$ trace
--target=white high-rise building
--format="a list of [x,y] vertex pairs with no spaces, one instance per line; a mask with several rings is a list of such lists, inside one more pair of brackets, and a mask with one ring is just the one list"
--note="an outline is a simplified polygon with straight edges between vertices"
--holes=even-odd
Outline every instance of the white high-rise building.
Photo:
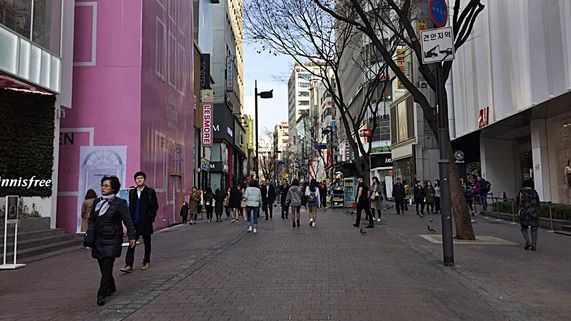
[[288,151],[289,133],[289,127],[287,122],[282,122],[275,125],[273,136],[273,145],[274,151],[278,153],[277,159],[281,161],[284,159],[284,153]]

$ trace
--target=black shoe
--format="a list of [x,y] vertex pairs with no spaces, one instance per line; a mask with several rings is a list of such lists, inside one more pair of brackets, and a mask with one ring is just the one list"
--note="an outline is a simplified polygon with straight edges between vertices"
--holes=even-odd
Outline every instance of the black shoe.
[[268,217],[266,217],[265,220],[268,220]]
[[97,305],[99,306],[103,306],[105,303],[105,297],[97,297]]
[[531,244],[530,243],[526,243],[525,247],[524,248],[525,250],[529,250],[531,246]]
[[353,227],[359,228],[359,225],[357,224],[353,224]]
[[301,221],[297,220],[297,227],[300,227],[300,222]]
[[531,246],[531,251],[536,251],[536,246]]
[[365,227],[367,228],[374,228],[374,225],[372,224],[370,224]]
[[296,226],[296,223],[294,221],[293,223],[293,228],[297,227]]

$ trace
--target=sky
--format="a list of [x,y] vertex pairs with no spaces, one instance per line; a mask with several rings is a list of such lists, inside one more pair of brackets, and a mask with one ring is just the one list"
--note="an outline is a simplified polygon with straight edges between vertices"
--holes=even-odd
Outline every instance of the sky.
[[289,79],[293,59],[285,56],[276,56],[265,53],[258,54],[254,45],[246,42],[244,46],[245,48],[245,60],[244,71],[245,75],[244,112],[254,118],[255,113],[254,92],[255,79],[258,81],[258,92],[273,90],[273,99],[264,99],[258,98],[259,133],[259,139],[261,143],[265,129],[273,131],[275,125],[283,121],[287,122],[288,118],[288,99],[287,82]]

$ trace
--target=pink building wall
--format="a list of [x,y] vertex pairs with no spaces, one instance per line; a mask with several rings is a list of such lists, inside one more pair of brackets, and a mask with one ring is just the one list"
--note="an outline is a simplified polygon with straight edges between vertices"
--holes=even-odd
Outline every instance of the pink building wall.
[[[76,1],[76,11],[73,98],[72,105],[61,125],[57,226],[65,229],[67,233],[76,232],[79,211],[78,198],[83,199],[85,191],[80,191],[80,146],[126,146],[127,151],[124,187],[134,186],[133,175],[139,169],[147,173],[147,185],[156,188],[160,207],[154,228],[163,228],[181,219],[175,214],[182,201],[180,196],[191,188],[192,180],[194,96],[193,91],[192,8],[185,1],[165,0],[142,1],[126,0],[100,0],[96,1]],[[176,48],[176,53],[172,56],[172,48]]]

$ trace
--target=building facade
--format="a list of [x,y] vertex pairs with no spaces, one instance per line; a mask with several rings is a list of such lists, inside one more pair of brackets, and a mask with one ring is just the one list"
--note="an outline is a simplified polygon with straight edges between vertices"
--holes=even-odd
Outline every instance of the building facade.
[[69,231],[79,230],[81,202],[89,187],[99,192],[99,181],[103,175],[118,175],[123,187],[134,186],[133,174],[140,170],[147,173],[147,184],[156,190],[160,208],[155,223],[155,228],[165,227],[179,221],[179,205],[192,186],[195,163],[193,146],[194,130],[193,122],[195,101],[193,78],[194,60],[192,6],[190,2],[160,1],[135,2],[123,0],[91,2],[75,1],[75,38],[83,40],[75,42],[74,55],[74,83],[72,104],[62,123],[61,132],[71,138],[60,147],[60,182],[58,190],[59,207],[57,225]]
[[[14,178],[24,175],[36,175],[51,182],[50,186],[37,191],[15,190],[1,190],[0,197],[8,194],[24,196],[21,216],[31,215],[51,218],[51,227],[56,228],[58,208],[58,199],[56,195],[58,187],[59,149],[67,140],[60,133],[60,122],[72,104],[73,54],[74,28],[74,1],[54,0],[40,4],[30,0],[4,1],[0,3],[0,116],[6,132],[1,132],[0,149],[9,149],[11,153],[1,153],[0,161],[3,165],[0,175],[3,179]],[[20,131],[24,126],[30,126],[28,131]],[[25,155],[25,159],[14,156]]]
[[471,158],[466,160],[476,165],[466,169],[466,176],[480,175],[492,182],[492,193],[497,194],[505,192],[509,198],[514,197],[524,181],[532,178],[541,200],[562,203],[571,203],[571,180],[566,174],[565,168],[571,158],[571,5],[568,1],[547,0],[539,2],[519,1],[505,2],[483,1],[486,8],[478,18],[474,27],[474,38],[456,55],[449,92],[453,92],[451,115],[453,119],[451,130],[456,148]]

